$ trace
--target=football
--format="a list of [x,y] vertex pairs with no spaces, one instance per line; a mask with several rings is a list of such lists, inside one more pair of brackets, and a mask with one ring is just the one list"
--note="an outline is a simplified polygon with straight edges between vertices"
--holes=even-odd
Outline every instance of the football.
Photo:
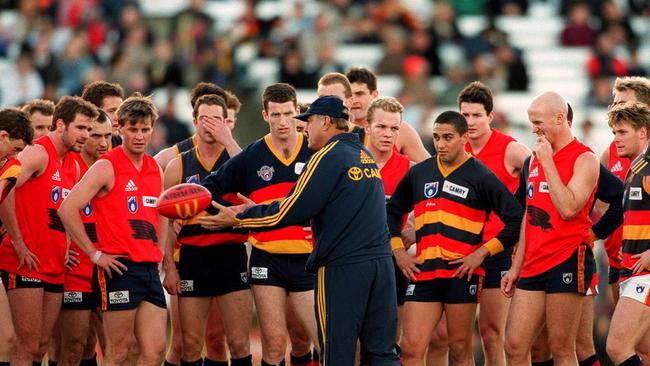
[[174,219],[188,219],[196,215],[204,210],[210,205],[212,198],[210,192],[204,187],[200,185],[191,183],[184,183],[169,188],[162,193],[158,200],[157,209],[160,214],[166,217]]

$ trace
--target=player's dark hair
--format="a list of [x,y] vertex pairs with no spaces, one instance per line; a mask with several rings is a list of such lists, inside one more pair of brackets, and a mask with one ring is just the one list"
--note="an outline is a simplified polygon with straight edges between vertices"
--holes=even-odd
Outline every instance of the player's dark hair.
[[124,99],[124,93],[123,89],[119,84],[106,82],[107,81],[95,81],[86,85],[83,90],[81,97],[85,100],[90,102],[99,108],[103,108],[103,99],[106,97],[118,97]]
[[117,115],[118,123],[120,126],[131,125],[135,125],[140,122],[145,122],[149,121],[153,126],[158,117],[157,110],[154,104],[149,97],[142,96],[140,93],[135,93],[128,98],[121,104],[116,113]]
[[99,114],[97,118],[97,122],[102,123],[111,123],[111,121],[110,117],[106,112],[102,110],[98,110]]
[[474,103],[483,105],[487,115],[493,111],[493,96],[491,90],[486,85],[479,81],[474,81],[465,87],[459,94],[457,98],[457,102],[459,109],[462,102],[469,103]]
[[198,98],[194,106],[193,111],[193,117],[196,119],[198,116],[198,110],[201,105],[214,105],[222,107],[222,116],[224,119],[227,118],[227,105],[225,100],[221,97],[217,95],[212,94],[208,94],[202,96]]
[[22,107],[21,110],[31,116],[34,113],[38,112],[45,116],[52,116],[54,112],[55,105],[52,101],[40,99],[34,99]]
[[227,96],[225,90],[215,84],[207,82],[200,82],[191,90],[190,97],[190,101],[193,108],[196,102],[201,96],[211,94],[217,95],[227,101]]
[[96,119],[99,114],[97,107],[90,102],[76,96],[63,96],[55,107],[53,118],[53,123],[50,129],[52,131],[56,130],[57,121],[61,119],[66,127],[74,120],[77,114],[81,114],[91,118],[92,119]]
[[291,101],[296,108],[297,104],[297,99],[296,92],[293,86],[285,83],[277,83],[268,86],[264,90],[262,94],[263,109],[266,111],[268,108],[268,102],[283,103]]
[[32,144],[33,140],[34,132],[29,115],[25,112],[11,108],[9,108],[0,110],[0,130],[6,131],[11,139],[21,139],[27,144]]
[[434,124],[451,124],[454,128],[461,136],[468,132],[468,125],[465,117],[461,114],[455,111],[446,111],[442,113],[435,119]]
[[567,121],[572,122],[573,120],[573,112],[572,108],[568,102],[567,105],[567,117],[566,115]]
[[371,93],[377,90],[377,79],[375,75],[369,70],[365,68],[352,68],[345,74],[350,84],[357,83],[361,83],[366,85],[368,89]]

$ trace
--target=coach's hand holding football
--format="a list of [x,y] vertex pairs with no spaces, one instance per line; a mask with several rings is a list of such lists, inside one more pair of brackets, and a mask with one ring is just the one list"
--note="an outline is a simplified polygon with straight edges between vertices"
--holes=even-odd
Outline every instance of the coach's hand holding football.
[[238,197],[244,202],[239,205],[226,207],[218,203],[219,202],[212,201],[212,205],[220,211],[217,215],[200,217],[198,220],[203,227],[209,230],[222,230],[236,226],[239,220],[235,216],[256,204],[254,202],[242,194],[238,193]]

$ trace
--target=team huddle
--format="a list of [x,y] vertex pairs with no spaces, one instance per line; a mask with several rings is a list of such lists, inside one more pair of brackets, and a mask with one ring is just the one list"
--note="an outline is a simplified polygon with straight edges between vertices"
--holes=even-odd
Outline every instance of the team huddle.
[[[146,154],[158,115],[152,100],[137,93],[125,98],[121,86],[103,81],[87,84],[81,96],[63,97],[57,104],[37,99],[17,109],[0,109],[0,219],[4,228],[0,254],[0,365],[36,365],[47,359],[50,365],[97,365],[96,349],[101,349],[102,365],[252,365],[251,330],[255,310],[262,343],[262,365],[284,365],[289,343],[291,365],[474,365],[473,334],[476,315],[486,365],[600,365],[593,341],[594,298],[598,291],[593,242],[603,239],[609,262],[609,281],[616,304],[607,341],[607,354],[616,366],[650,365],[650,149],[650,80],[637,77],[617,78],[607,122],[615,137],[600,157],[572,135],[573,109],[559,93],[547,92],[531,101],[527,114],[537,141],[531,149],[489,125],[494,117],[492,92],[481,82],[470,83],[457,96],[458,111],[444,111],[434,119],[432,135],[436,153],[431,157],[413,127],[402,121],[403,107],[395,98],[378,96],[377,77],[365,68],[352,68],[346,74],[328,73],[317,84],[318,98],[310,104],[298,103],[295,88],[283,83],[268,85],[262,93],[262,114],[270,133],[242,149],[232,134],[241,105],[235,94],[214,84],[200,82],[191,92],[193,135],[153,156]],[[201,184],[211,192],[213,205],[194,217],[175,220],[160,216],[156,207],[161,191],[182,183]],[[166,337],[168,307],[172,324],[171,338]]]

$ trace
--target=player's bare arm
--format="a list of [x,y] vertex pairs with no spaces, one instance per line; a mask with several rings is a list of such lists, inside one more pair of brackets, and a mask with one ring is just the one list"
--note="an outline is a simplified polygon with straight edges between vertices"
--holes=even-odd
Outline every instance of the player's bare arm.
[[505,297],[513,297],[517,281],[519,279],[520,273],[524,263],[526,246],[525,241],[525,229],[527,217],[527,213],[524,213],[521,224],[519,241],[516,245],[516,252],[511,267],[501,280],[501,291]]
[[415,129],[407,123],[402,123],[401,126],[399,135],[396,144],[400,153],[407,155],[410,159],[416,163],[418,163],[429,158],[430,154],[428,153]]
[[[29,271],[38,271],[39,260],[34,253],[30,252],[25,244],[17,221],[15,207],[15,189],[13,189],[0,207],[0,218],[12,240],[13,247],[19,260],[18,270],[24,266]],[[22,186],[28,179],[35,177],[41,174],[47,166],[48,162],[48,155],[44,147],[40,145],[32,145],[26,148],[17,157],[21,164],[21,170],[17,180],[15,188]]]
[[505,155],[505,165],[508,172],[513,176],[518,176],[527,157],[531,155],[531,150],[526,146],[516,141],[512,141],[507,145]]
[[68,234],[87,255],[111,277],[111,269],[121,275],[123,270],[127,269],[125,265],[116,260],[118,256],[103,253],[97,250],[88,236],[86,232],[79,213],[82,208],[93,198],[111,190],[115,180],[112,164],[106,160],[100,160],[93,164],[79,183],[73,188],[68,196],[64,201],[58,211],[60,217]]
[[551,198],[554,205],[561,217],[565,220],[569,220],[575,217],[584,207],[597,184],[599,172],[599,161],[596,155],[590,152],[586,152],[579,156],[575,163],[572,177],[566,186],[563,183],[556,167],[553,161],[553,152],[550,144],[544,136],[538,136],[537,141],[533,149],[546,175],[548,185]]
[[162,169],[164,172],[168,165],[172,160],[178,156],[175,146],[171,146],[162,150],[155,155],[154,159]]
[[[180,291],[180,279],[173,259],[174,245],[177,235],[173,224],[173,220],[169,220],[167,225],[159,225],[161,233],[166,232],[166,240],[161,242],[163,246],[161,249],[164,254],[163,265],[165,276],[163,283],[164,287],[170,295],[177,295]],[[177,157],[170,161],[163,175],[163,189],[165,190],[179,183],[180,177],[180,159]]]

